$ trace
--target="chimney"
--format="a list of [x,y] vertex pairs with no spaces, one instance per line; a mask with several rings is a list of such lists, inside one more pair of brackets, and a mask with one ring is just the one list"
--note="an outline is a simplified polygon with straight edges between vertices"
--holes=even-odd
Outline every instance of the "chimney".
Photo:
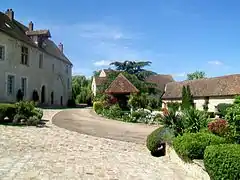
[[58,46],[59,50],[63,53],[63,44],[61,42]]
[[5,13],[9,18],[12,22],[14,19],[14,11],[11,9],[7,9],[7,11]]
[[33,29],[34,25],[32,21],[29,23],[29,31],[33,31]]

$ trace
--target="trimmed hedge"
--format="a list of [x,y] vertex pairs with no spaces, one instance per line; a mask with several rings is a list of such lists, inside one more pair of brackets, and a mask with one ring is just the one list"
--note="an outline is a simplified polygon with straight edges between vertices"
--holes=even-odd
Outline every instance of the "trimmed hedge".
[[228,145],[220,145],[208,146],[205,151],[204,156],[204,164],[207,171],[212,180],[220,180],[224,179],[229,180],[239,180],[240,178],[240,145],[236,144],[230,144]]
[[[1,123],[5,124],[20,125],[35,125],[39,124],[43,116],[43,111],[40,109],[35,107],[33,102],[21,101],[20,102],[13,104],[0,104],[0,121],[2,121]],[[8,117],[8,121],[3,120],[7,117]]]
[[176,137],[173,141],[173,146],[177,154],[185,161],[190,161],[194,159],[203,159],[204,155],[204,151],[208,145],[215,145],[222,144],[226,143],[226,140],[223,138],[215,135],[213,134],[200,132],[198,133],[185,133],[181,136]]
[[0,121],[4,120],[4,118],[8,117],[9,119],[13,119],[16,113],[16,106],[13,104],[0,104]]
[[171,143],[171,141],[174,137],[174,133],[169,128],[159,127],[159,128],[155,130],[150,134],[148,135],[146,143],[148,150],[151,151],[152,154],[156,153],[161,146],[167,142],[167,143]]

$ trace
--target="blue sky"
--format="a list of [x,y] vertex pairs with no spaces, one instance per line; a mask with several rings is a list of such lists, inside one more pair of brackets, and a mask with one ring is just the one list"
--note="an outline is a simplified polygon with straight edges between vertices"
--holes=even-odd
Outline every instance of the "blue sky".
[[70,1],[60,0],[41,0],[41,4],[31,0],[20,1],[12,0],[1,0],[0,11],[4,11],[8,8],[12,8],[15,12],[15,18],[26,25],[30,21],[34,21],[34,27],[38,29],[49,29],[52,35],[52,39],[57,43],[62,42],[64,45],[64,52],[74,64],[73,73],[91,76],[93,71],[98,69],[107,68],[109,63],[115,60],[147,60],[152,61],[152,66],[149,68],[159,73],[168,74],[172,74],[176,80],[182,80],[186,78],[186,74],[198,70],[204,70],[208,76],[216,76],[234,73],[238,73],[240,68],[240,1],[234,0],[203,0],[199,1],[187,0],[150,0],[146,1],[128,0],[74,0]]

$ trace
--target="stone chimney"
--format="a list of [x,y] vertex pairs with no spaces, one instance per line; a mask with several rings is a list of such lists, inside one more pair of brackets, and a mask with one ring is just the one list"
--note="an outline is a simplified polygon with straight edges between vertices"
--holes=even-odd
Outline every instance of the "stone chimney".
[[63,44],[61,43],[59,43],[58,47],[61,52],[63,53]]
[[32,21],[29,23],[29,31],[33,31],[33,29],[34,25]]
[[9,18],[12,22],[14,19],[14,11],[11,9],[7,9],[7,11],[5,13]]

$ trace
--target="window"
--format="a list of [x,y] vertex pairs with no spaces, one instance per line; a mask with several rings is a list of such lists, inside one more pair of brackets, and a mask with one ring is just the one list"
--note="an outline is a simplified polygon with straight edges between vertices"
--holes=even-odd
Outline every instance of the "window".
[[70,88],[70,79],[68,77],[67,86],[69,90]]
[[65,67],[65,71],[68,75],[68,65],[66,65]]
[[4,60],[5,58],[5,47],[0,45],[0,60]]
[[53,63],[52,66],[52,72],[54,72],[55,67]]
[[11,75],[8,75],[7,78],[7,91],[8,95],[13,95],[14,94],[15,86],[15,76]]
[[21,78],[21,89],[22,91],[24,96],[26,96],[27,82],[27,78]]
[[39,57],[39,68],[42,69],[43,67],[43,54],[40,54]]
[[22,45],[21,52],[21,64],[26,65],[28,65],[28,57],[29,59],[28,48],[23,46]]

